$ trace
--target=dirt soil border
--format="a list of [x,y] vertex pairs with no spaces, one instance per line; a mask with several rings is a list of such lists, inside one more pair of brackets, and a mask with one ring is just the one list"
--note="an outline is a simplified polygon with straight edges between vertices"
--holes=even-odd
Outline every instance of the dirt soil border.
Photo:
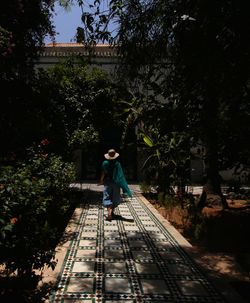
[[[190,246],[183,246],[184,250],[191,256],[202,269],[214,282],[229,303],[250,303],[250,273],[243,268],[236,259],[236,254],[223,251],[210,251],[205,247],[201,245],[197,242],[185,235],[183,228],[178,224],[171,222],[169,214],[164,207],[159,207],[159,203],[152,199],[144,197],[142,193],[142,198],[150,209],[154,208],[160,216],[175,226],[176,230],[190,243]],[[235,203],[233,203],[234,207]]]

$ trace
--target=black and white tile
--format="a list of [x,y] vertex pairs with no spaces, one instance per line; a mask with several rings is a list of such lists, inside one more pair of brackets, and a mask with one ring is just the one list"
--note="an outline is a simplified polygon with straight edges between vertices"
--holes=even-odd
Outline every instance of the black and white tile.
[[208,278],[183,249],[173,236],[141,199],[138,195],[128,199],[124,199],[116,210],[117,218],[111,222],[105,221],[106,211],[101,204],[86,204],[82,205],[80,218],[75,237],[71,242],[60,276],[56,291],[51,296],[50,303],[154,303],[211,302],[221,303],[225,301]]

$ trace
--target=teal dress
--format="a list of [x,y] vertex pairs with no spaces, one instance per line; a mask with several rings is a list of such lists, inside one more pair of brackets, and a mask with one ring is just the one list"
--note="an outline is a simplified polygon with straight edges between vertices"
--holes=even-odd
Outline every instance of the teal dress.
[[120,202],[120,189],[122,189],[123,193],[124,194],[129,197],[132,197],[132,193],[128,186],[126,179],[124,175],[122,167],[119,161],[115,160],[104,160],[102,164],[102,168],[105,173],[104,183],[103,200],[103,205],[106,206],[113,205],[115,208]]

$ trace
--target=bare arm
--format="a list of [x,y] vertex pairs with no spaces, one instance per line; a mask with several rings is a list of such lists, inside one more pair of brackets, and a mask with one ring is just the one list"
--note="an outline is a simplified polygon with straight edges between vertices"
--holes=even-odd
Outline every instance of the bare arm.
[[103,185],[104,178],[106,174],[104,170],[101,174],[99,183],[97,184],[102,185]]
[[100,183],[103,184],[103,181],[105,176],[105,172],[102,172],[100,179]]

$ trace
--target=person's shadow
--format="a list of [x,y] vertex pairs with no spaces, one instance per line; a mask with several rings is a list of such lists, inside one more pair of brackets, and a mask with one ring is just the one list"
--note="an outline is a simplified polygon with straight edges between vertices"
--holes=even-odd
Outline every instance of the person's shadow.
[[134,221],[134,219],[129,219],[124,217],[120,215],[113,214],[112,219],[115,220],[119,220],[133,223]]

